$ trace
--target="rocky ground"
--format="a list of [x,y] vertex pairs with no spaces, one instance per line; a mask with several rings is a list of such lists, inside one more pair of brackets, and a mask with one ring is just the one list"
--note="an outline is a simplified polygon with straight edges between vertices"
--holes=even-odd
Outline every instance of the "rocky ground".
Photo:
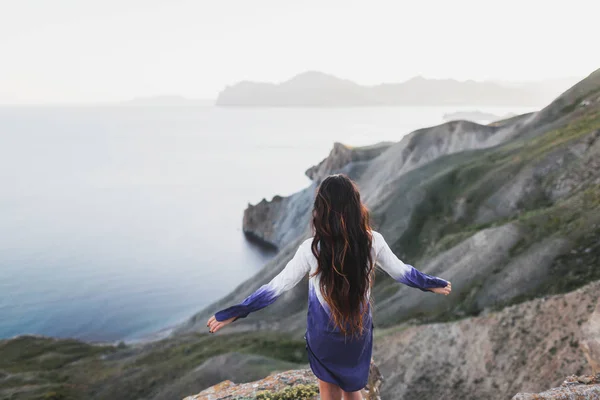
[[[230,381],[226,381],[205,390],[197,395],[187,397],[183,400],[264,400],[268,399],[277,400],[319,400],[318,388],[310,370],[296,370],[273,374],[259,381],[242,384],[235,384]],[[600,400],[600,374],[593,376],[588,375],[582,376],[570,376],[558,387],[539,393],[520,393],[514,396],[511,400]],[[367,392],[363,392],[363,397],[368,400],[379,398]],[[423,397],[423,399],[440,399],[445,397]]]
[[596,282],[567,294],[546,297],[507,307],[499,311],[488,311],[477,317],[467,318],[455,322],[418,325],[407,324],[381,331],[375,339],[374,357],[385,379],[381,395],[385,399],[401,398],[406,400],[436,398],[463,400],[472,399],[507,399],[521,391],[537,392],[546,388],[559,385],[565,375],[592,373],[591,364],[586,360],[587,342],[600,343],[600,337],[589,329],[600,315],[600,282]]
[[301,369],[272,374],[263,379],[247,383],[236,384],[229,380],[222,382],[203,391],[196,395],[187,397],[183,400],[207,400],[230,399],[268,399],[272,398],[301,399],[311,400],[319,398],[318,393],[318,388],[316,379],[309,369]]
[[[194,396],[189,396],[183,400],[208,400],[229,399],[248,400],[252,399],[289,400],[314,400],[319,399],[318,381],[310,369],[300,369],[271,374],[263,379],[246,383],[236,384],[228,380],[211,387]],[[380,373],[378,367],[373,363],[370,371],[369,382],[366,388],[360,392],[365,400],[380,400],[380,387],[383,382],[383,378]]]
[[596,374],[595,376],[570,376],[562,383],[560,387],[551,389],[550,390],[535,394],[529,393],[520,393],[514,396],[512,400],[600,400],[600,374]]

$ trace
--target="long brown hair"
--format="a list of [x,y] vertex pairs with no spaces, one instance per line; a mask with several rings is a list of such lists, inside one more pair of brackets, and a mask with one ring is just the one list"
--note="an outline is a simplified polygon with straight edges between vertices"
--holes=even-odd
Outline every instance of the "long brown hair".
[[342,333],[360,336],[364,331],[365,318],[371,299],[365,296],[373,283],[373,262],[371,252],[372,236],[368,209],[362,204],[358,189],[354,182],[344,174],[329,175],[319,185],[315,198],[313,211],[312,226],[314,233],[311,249],[318,261],[318,267],[313,275],[320,274],[320,286],[321,292],[330,309],[333,321]]

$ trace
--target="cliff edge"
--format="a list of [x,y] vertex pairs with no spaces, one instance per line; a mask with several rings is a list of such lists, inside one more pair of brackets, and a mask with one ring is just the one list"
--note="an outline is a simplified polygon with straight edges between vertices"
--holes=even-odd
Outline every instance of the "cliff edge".
[[[319,400],[319,391],[317,379],[310,369],[300,369],[273,373],[263,379],[251,382],[236,384],[227,380],[204,390],[196,395],[187,397],[183,400],[215,400],[219,399],[246,400]],[[368,384],[361,392],[363,399],[368,400],[380,400],[380,387],[384,380],[376,365],[372,362]]]

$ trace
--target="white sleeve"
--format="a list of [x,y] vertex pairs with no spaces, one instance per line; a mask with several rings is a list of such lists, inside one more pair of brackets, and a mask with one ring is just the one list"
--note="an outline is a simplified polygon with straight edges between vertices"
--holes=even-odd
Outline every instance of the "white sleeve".
[[311,242],[309,238],[301,244],[297,250],[294,256],[286,265],[282,271],[267,283],[258,288],[257,290],[244,299],[241,303],[217,312],[215,316],[218,322],[234,317],[239,318],[244,318],[250,313],[263,308],[271,304],[284,292],[290,289],[300,282],[305,275],[310,271],[309,255],[312,254],[311,249]]
[[286,265],[282,271],[267,284],[278,295],[290,289],[299,283],[302,279],[310,270],[309,256],[312,254],[311,249],[311,240],[306,240],[298,248],[294,256]]
[[392,278],[398,282],[423,291],[428,291],[433,288],[445,287],[448,283],[446,280],[423,273],[412,266],[413,265],[406,264],[397,257],[390,248],[382,235],[378,232],[373,231],[373,246],[375,249],[376,261],[385,272],[389,274]]

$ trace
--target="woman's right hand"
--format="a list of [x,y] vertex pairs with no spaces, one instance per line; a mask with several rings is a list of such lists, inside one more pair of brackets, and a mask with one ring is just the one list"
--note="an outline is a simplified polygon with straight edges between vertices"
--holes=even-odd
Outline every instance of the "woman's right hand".
[[431,291],[437,294],[449,295],[452,289],[451,288],[451,284],[452,283],[448,282],[448,285],[444,287],[439,288],[435,288],[429,289]]
[[233,317],[223,321],[217,321],[214,315],[207,321],[207,327],[209,328],[209,332],[211,333],[215,333],[216,332],[225,326],[236,320],[239,317]]

